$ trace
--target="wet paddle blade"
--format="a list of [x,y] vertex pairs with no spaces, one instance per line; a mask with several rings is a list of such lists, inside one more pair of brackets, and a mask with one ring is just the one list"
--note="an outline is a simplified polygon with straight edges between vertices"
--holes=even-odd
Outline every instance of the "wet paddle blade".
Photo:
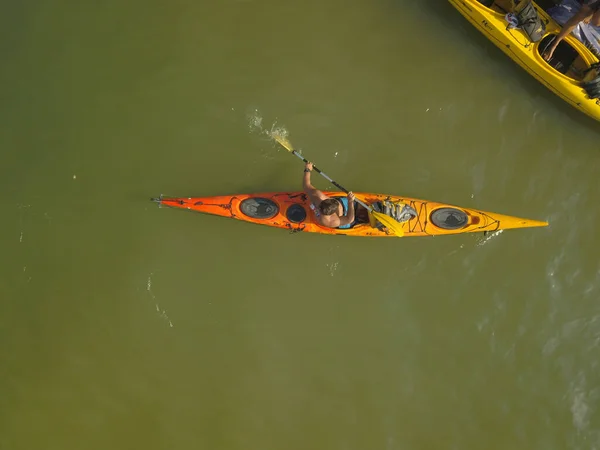
[[395,220],[391,217],[387,215],[373,211],[371,211],[372,216],[381,223],[387,228],[399,237],[404,237],[404,231],[401,224]]
[[292,153],[294,150],[292,145],[287,138],[278,134],[272,132],[271,136],[282,146],[287,150]]

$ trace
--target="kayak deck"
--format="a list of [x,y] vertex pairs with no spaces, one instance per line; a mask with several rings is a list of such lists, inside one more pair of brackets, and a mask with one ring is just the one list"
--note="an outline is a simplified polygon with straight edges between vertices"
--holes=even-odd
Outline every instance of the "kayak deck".
[[[161,205],[219,216],[232,218],[252,223],[287,229],[293,232],[309,232],[340,235],[374,237],[396,237],[394,233],[374,227],[369,223],[355,223],[351,228],[345,229],[323,227],[319,224],[306,194],[301,192],[274,192],[206,197],[164,198],[152,199]],[[404,236],[426,236],[447,235],[477,232],[493,232],[498,230],[548,226],[547,222],[526,219],[418,199],[383,194],[363,193],[355,193],[356,197],[369,205],[386,200],[405,203],[410,206],[417,212],[417,216],[403,223]],[[344,192],[323,192],[330,197],[346,197]]]

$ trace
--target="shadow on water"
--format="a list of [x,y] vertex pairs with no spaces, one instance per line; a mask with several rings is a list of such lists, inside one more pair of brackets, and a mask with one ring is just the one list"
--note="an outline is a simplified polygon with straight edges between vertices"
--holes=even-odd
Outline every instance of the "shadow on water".
[[[550,91],[505,54],[484,35],[467,21],[447,0],[422,0],[417,6],[428,15],[436,18],[435,23],[443,23],[443,33],[453,32],[455,39],[446,39],[452,42],[459,42],[459,39],[464,38],[479,45],[486,54],[503,65],[502,71],[508,76],[513,78],[529,92],[534,101],[538,97],[548,101],[557,112],[564,113],[571,120],[583,126],[592,133],[598,134],[600,130],[600,124],[589,116],[577,110]],[[390,4],[396,9],[407,8],[406,0],[391,0]],[[473,61],[473,65],[485,63],[481,61]]]

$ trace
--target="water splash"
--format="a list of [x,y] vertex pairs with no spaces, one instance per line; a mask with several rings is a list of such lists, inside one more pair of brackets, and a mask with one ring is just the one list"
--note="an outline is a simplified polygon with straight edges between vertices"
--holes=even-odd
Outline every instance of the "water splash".
[[284,127],[282,126],[278,126],[276,122],[271,126],[271,129],[266,131],[265,133],[271,137],[272,137],[276,136],[284,139],[288,139],[287,138],[289,134],[288,130]]
[[259,134],[263,134],[271,138],[276,135],[285,139],[288,135],[288,131],[282,126],[278,126],[276,121],[271,125],[270,129],[263,127],[263,117],[258,109],[254,109],[254,110],[247,114],[248,122],[248,127],[251,132],[258,132]]
[[[258,109],[255,109],[247,115],[248,119],[248,125],[250,132],[257,132],[260,134],[267,136],[270,140],[274,140],[275,135],[276,136],[282,139],[287,140],[289,133],[287,129],[283,126],[277,124],[277,121],[274,122],[269,129],[263,127],[263,118]],[[278,150],[280,150],[279,144],[275,144],[278,146]]]
[[253,132],[257,130],[261,132],[261,133],[264,132],[262,125],[263,118],[262,117],[258,110],[259,109],[254,109],[253,111],[247,114],[248,120],[248,126],[250,131]]

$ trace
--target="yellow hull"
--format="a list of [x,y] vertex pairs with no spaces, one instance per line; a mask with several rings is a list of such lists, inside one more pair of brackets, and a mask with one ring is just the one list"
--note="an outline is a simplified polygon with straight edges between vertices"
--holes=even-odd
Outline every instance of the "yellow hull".
[[[544,50],[549,39],[560,31],[561,27],[541,9],[538,5],[534,3],[539,15],[546,24],[546,34],[540,42],[532,43],[526,33],[519,29],[507,29],[506,13],[502,13],[487,7],[475,0],[448,0],[454,7],[481,32],[506,54],[541,83],[569,104],[596,120],[600,120],[600,101],[588,97],[585,91],[580,85],[581,80],[576,73],[569,71],[564,74],[555,69],[543,59],[540,53],[540,48]],[[575,63],[580,71],[589,68],[591,64],[598,62],[594,54],[573,36],[569,35],[563,42],[577,52],[579,56]],[[590,75],[597,71],[591,70]]]

